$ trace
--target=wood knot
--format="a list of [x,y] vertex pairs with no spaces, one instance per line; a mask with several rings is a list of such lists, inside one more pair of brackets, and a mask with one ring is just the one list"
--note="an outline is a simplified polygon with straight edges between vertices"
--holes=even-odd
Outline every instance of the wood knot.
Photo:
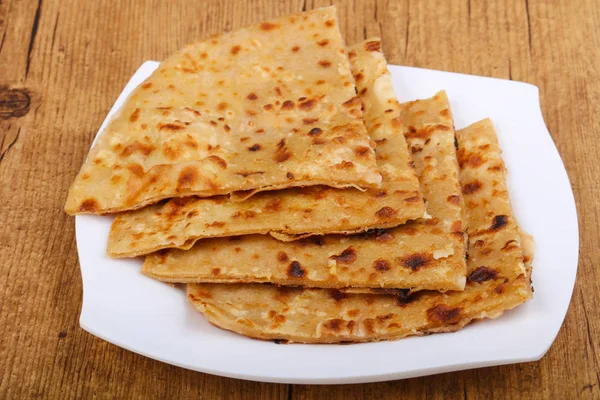
[[13,117],[21,117],[27,114],[29,111],[31,100],[30,95],[26,89],[12,89],[5,86],[0,86],[0,119],[7,119]]

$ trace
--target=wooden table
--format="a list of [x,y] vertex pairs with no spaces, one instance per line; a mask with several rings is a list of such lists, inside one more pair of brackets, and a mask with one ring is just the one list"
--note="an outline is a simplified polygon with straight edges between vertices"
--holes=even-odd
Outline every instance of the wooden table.
[[223,30],[233,29],[260,20],[329,4],[316,1],[116,1],[0,0],[0,258],[0,398],[223,398],[300,399],[491,398],[600,398],[600,320],[596,305],[600,302],[599,241],[600,153],[598,144],[600,125],[600,3],[596,0],[501,0],[351,1],[338,3],[342,29],[348,44],[376,34],[383,38],[386,55],[391,63],[525,81],[539,86],[544,117],[566,165],[576,197],[581,227],[581,249],[579,277],[566,321],[549,353],[539,362],[481,369],[386,383],[345,386],[307,386],[264,384],[211,376],[174,367],[122,350],[81,330],[78,325],[82,289],[74,237],[74,220],[62,212],[67,190],[86,155],[98,127],[127,80],[145,59],[161,60],[185,44]]

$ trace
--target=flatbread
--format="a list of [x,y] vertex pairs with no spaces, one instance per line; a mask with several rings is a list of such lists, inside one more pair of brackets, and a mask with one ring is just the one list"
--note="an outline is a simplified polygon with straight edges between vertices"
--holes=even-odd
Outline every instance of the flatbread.
[[374,230],[358,235],[335,235],[315,236],[292,242],[281,242],[265,235],[250,235],[231,238],[206,239],[199,241],[189,250],[168,249],[147,256],[142,269],[142,273],[159,280],[169,282],[268,282],[286,285],[337,288],[351,287],[374,288],[410,288],[414,290],[463,290],[466,278],[464,225],[462,221],[462,201],[458,179],[458,168],[454,143],[454,129],[446,93],[440,92],[433,98],[410,104],[405,116],[411,127],[429,139],[422,152],[431,156],[415,158],[414,162],[423,184],[423,195],[427,200],[432,218],[426,221],[414,222],[386,230]]
[[195,195],[206,197],[242,190],[269,190],[320,184],[338,187],[378,188],[381,181],[363,119],[334,7],[328,7],[265,22],[240,30],[216,36],[189,46],[165,60],[153,74],[135,90],[99,138],[71,187],[65,208],[69,214],[92,213],[101,214],[140,208],[167,198]]
[[[353,233],[375,228],[389,228],[425,216],[425,209],[418,181],[402,130],[401,109],[393,91],[391,79],[381,47],[380,39],[374,38],[348,48],[351,59],[352,72],[356,79],[359,97],[364,105],[364,117],[366,126],[371,138],[377,143],[376,151],[377,163],[382,175],[382,187],[363,192],[353,189],[336,189],[325,186],[315,186],[259,193],[242,202],[232,200],[228,197],[172,199],[165,204],[158,204],[118,215],[114,220],[109,237],[108,252],[112,257],[133,257],[172,247],[188,250],[198,239],[216,237],[271,233],[281,240],[292,240],[316,234],[335,233]],[[314,140],[320,140],[318,134]]]
[[519,229],[512,212],[506,186],[504,167],[491,121],[484,120],[458,132],[458,141],[462,157],[461,181],[465,194],[469,233],[468,283],[465,290],[443,293],[425,291],[403,296],[358,294],[345,294],[336,290],[281,287],[268,284],[188,284],[188,300],[214,325],[255,338],[311,343],[353,342],[387,340],[428,333],[456,331],[476,319],[497,317],[531,298],[530,271],[531,254],[529,248],[522,249]]

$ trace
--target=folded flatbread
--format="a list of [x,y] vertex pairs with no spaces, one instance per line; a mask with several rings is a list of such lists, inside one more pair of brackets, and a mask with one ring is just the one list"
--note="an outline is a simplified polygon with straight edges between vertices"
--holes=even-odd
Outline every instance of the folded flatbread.
[[468,283],[465,290],[445,293],[425,291],[403,296],[360,294],[345,294],[336,290],[282,287],[268,284],[188,284],[188,300],[214,325],[255,338],[311,343],[355,342],[396,339],[411,335],[422,335],[426,333],[456,331],[475,319],[496,317],[531,298],[530,271],[531,254],[529,247],[522,248],[519,229],[512,212],[505,181],[506,172],[492,124],[489,120],[484,120],[458,132],[458,141],[462,157],[461,181],[465,197],[469,233]]
[[[159,280],[169,282],[268,282],[283,285],[337,288],[353,287],[368,288],[399,288],[443,290],[463,290],[466,278],[464,225],[462,221],[462,199],[458,177],[458,166],[454,141],[454,131],[448,100],[443,91],[432,98],[407,104],[405,119],[409,124],[406,132],[416,138],[408,140],[423,147],[415,154],[414,162],[432,218],[426,221],[412,222],[392,229],[368,231],[362,234],[314,236],[291,242],[282,242],[266,235],[256,235],[200,240],[190,250],[168,249],[147,255],[142,269],[142,273]],[[390,148],[389,158],[395,157]]]
[[140,208],[167,198],[195,195],[205,197],[245,190],[268,190],[319,184],[340,187],[379,188],[381,178],[363,121],[361,108],[333,6],[261,23],[241,30],[216,36],[189,46],[162,62],[156,71],[132,93],[118,114],[101,134],[70,189],[65,209],[69,214],[90,213],[101,214]]
[[[258,193],[244,201],[235,201],[227,197],[173,199],[164,204],[158,204],[118,215],[113,223],[109,237],[108,252],[113,257],[132,257],[171,247],[188,249],[199,239],[210,237],[236,236],[251,234],[280,233],[279,238],[286,239],[293,235],[336,233],[351,233],[376,228],[389,228],[425,216],[425,208],[416,175],[403,133],[401,119],[401,108],[393,92],[392,83],[381,48],[380,39],[376,38],[360,43],[349,48],[352,72],[356,79],[359,97],[363,104],[365,124],[371,137],[377,144],[376,151],[377,163],[382,175],[382,187],[361,192],[355,189],[336,189],[325,186],[316,186]],[[321,140],[318,132],[314,136],[315,141]]]

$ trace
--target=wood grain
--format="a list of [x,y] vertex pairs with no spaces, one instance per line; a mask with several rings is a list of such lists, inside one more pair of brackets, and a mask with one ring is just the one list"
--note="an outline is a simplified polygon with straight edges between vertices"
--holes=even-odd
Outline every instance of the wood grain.
[[[343,31],[348,44],[369,36],[381,35],[389,62],[531,82],[539,87],[544,118],[567,167],[576,198],[581,228],[581,250],[578,281],[566,321],[549,353],[539,362],[481,369],[394,382],[345,386],[298,386],[255,383],[211,376],[163,364],[118,348],[88,334],[78,327],[82,290],[75,245],[73,220],[62,212],[66,191],[85,157],[95,132],[127,80],[145,59],[162,59],[187,43],[217,32],[234,29],[254,21],[330,4],[322,1],[154,1],[118,2],[109,1],[5,0],[0,1],[0,333],[0,398],[225,398],[296,399],[489,398],[600,398],[600,320],[596,306],[600,300],[599,258],[600,138],[600,56],[599,3],[594,0],[455,0],[353,1],[337,2]],[[402,363],[402,354],[390,355]]]

